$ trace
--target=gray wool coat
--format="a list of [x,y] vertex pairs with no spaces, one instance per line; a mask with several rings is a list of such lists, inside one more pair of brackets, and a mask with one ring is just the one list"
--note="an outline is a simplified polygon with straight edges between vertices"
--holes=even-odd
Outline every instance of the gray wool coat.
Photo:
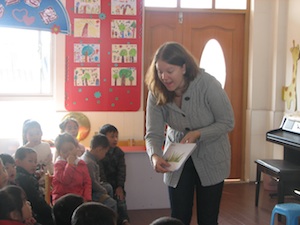
[[[162,146],[165,139],[165,148],[171,143],[179,143],[184,136],[188,131],[197,130],[201,131],[201,136],[197,141],[197,146],[191,156],[196,169],[203,186],[210,186],[221,182],[228,177],[230,173],[231,153],[231,148],[228,137],[228,133],[234,128],[234,116],[232,107],[227,95],[217,80],[202,69],[196,77],[190,84],[188,88],[182,97],[182,104],[180,109],[175,103],[170,103],[160,106],[156,105],[156,99],[150,91],[148,95],[146,117],[146,134],[145,136],[147,153],[150,159],[153,154],[162,155]],[[164,182],[169,186],[176,187],[182,172],[183,166],[179,170],[172,172],[164,173]],[[167,124],[167,131],[165,136],[164,130]]]

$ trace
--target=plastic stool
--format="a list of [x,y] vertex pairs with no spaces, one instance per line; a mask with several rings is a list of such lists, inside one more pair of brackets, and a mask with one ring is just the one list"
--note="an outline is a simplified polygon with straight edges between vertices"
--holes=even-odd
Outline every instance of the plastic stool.
[[274,221],[276,213],[279,214],[284,215],[286,218],[286,225],[298,225],[298,218],[300,215],[300,204],[294,203],[284,203],[280,204],[276,204],[273,209],[272,212],[271,220],[270,225],[274,225]]

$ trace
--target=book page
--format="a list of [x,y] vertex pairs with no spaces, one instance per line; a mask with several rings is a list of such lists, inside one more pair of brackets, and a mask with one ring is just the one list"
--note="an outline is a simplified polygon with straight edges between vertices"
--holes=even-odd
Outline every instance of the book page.
[[177,143],[172,143],[168,148],[164,150],[163,157],[171,166],[167,168],[170,171],[174,171],[179,169],[186,161],[196,147],[196,143],[187,143],[183,144]]

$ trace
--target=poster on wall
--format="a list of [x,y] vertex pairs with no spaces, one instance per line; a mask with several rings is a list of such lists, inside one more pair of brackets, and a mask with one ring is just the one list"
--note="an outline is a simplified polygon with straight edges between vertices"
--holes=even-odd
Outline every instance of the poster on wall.
[[142,56],[142,0],[71,0],[66,2],[66,8],[70,17],[72,34],[66,37],[66,71],[65,94],[65,108],[69,111],[136,111],[140,109],[142,77],[142,64],[141,60]]

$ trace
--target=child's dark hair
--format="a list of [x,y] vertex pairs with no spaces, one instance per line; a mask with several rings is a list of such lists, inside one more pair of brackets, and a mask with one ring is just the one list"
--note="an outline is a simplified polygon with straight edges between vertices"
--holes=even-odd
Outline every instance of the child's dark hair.
[[62,144],[66,142],[69,142],[73,143],[77,148],[78,144],[78,141],[71,135],[67,133],[64,133],[60,134],[56,137],[55,142],[55,146],[57,151],[60,151]]
[[37,152],[33,149],[28,147],[21,147],[17,149],[15,153],[15,159],[23,160],[26,156],[27,154],[31,153],[35,153]]
[[84,203],[84,198],[81,196],[74,194],[66,194],[58,199],[53,206],[53,212],[55,223],[57,225],[71,225],[71,218],[73,213],[77,207]]
[[67,123],[71,121],[75,123],[79,129],[79,125],[78,121],[74,118],[72,117],[68,117],[62,121],[59,125],[59,127],[61,130],[61,132],[65,132],[66,127]]
[[170,217],[161,217],[155,220],[151,223],[149,224],[152,225],[184,225],[184,223],[178,219]]
[[110,147],[109,146],[109,142],[106,136],[102,134],[96,134],[98,135],[94,135],[90,143],[90,148],[92,149],[96,148],[100,146],[104,148]]
[[86,202],[79,206],[74,212],[72,216],[71,224],[74,225],[88,225],[86,224],[93,225],[115,225],[117,220],[117,214],[112,209],[108,207],[103,204],[96,202]]
[[21,187],[14,185],[10,185],[3,187],[0,191],[0,200],[1,198],[0,205],[0,220],[11,220],[11,215],[10,217],[11,212],[16,212],[22,217],[23,217],[22,213],[23,203],[24,205],[24,200],[26,200],[26,195],[24,191]]
[[42,130],[40,124],[38,122],[34,120],[28,119],[29,120],[25,120],[23,124],[23,129],[22,133],[23,141],[23,145],[25,145],[28,141],[26,135],[27,137],[27,133],[29,129],[33,128],[37,128],[41,130],[42,133]]
[[106,135],[108,133],[115,132],[113,133],[118,132],[118,129],[114,126],[110,124],[106,124],[104,125],[100,128],[99,133],[104,134],[102,135]]
[[4,154],[0,154],[0,160],[1,158],[4,165],[7,163],[11,164],[15,164],[15,160],[14,159],[11,155],[3,153]]

